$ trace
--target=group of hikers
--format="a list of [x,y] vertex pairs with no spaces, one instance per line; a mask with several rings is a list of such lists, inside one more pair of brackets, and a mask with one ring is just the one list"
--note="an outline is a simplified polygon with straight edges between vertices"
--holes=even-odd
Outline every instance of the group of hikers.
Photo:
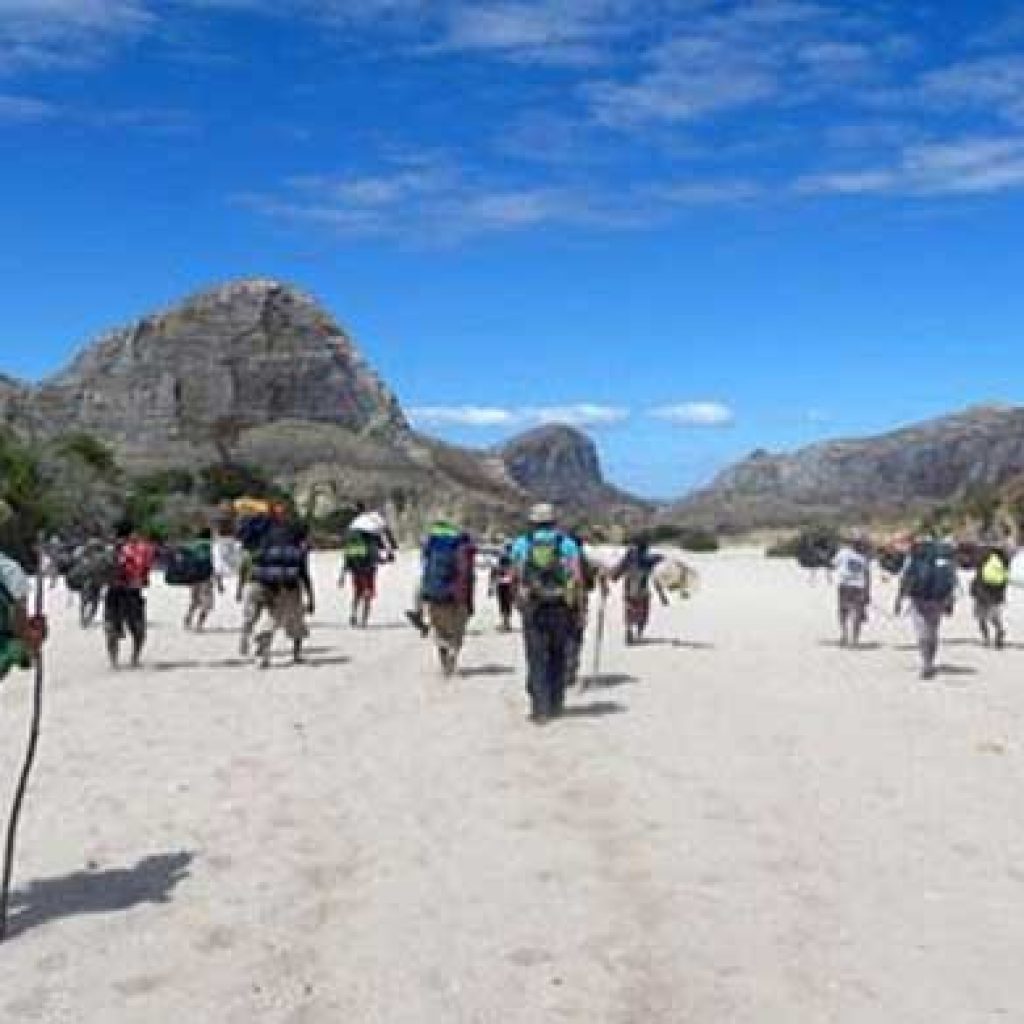
[[[602,562],[576,532],[560,527],[554,506],[541,502],[530,509],[528,526],[519,536],[482,551],[469,531],[442,517],[432,523],[422,541],[419,572],[406,618],[425,637],[432,635],[443,676],[454,676],[476,606],[476,569],[481,556],[491,558],[487,594],[496,600],[500,631],[511,631],[516,611],[521,618],[531,719],[543,723],[563,712],[566,691],[578,682],[592,594],[605,603],[613,584],[622,581],[625,644],[642,642],[654,597],[668,605],[670,588],[686,593],[691,578],[685,566],[655,553],[640,535],[610,562]],[[188,589],[183,628],[201,633],[229,579],[235,579],[234,597],[242,606],[239,653],[268,668],[275,634],[282,631],[290,643],[292,660],[300,663],[316,601],[310,566],[310,544],[306,526],[281,502],[266,502],[255,515],[242,516],[229,531],[200,530],[192,540],[161,552],[127,521],[118,523],[109,542],[92,539],[74,550],[65,569],[68,587],[80,594],[83,625],[88,625],[102,603],[106,651],[112,667],[120,667],[122,642],[130,640],[129,664],[139,665],[147,634],[145,590],[160,555],[166,583]],[[962,594],[956,545],[932,536],[919,536],[900,550],[874,550],[868,535],[855,532],[829,553],[814,552],[813,567],[825,568],[837,581],[840,647],[858,647],[872,606],[874,565],[899,578],[893,612],[898,616],[909,607],[916,634],[923,680],[936,676],[942,624]],[[338,586],[350,585],[349,624],[354,628],[367,628],[377,594],[378,568],[396,559],[398,543],[384,516],[359,505],[344,538]],[[0,556],[0,677],[13,666],[30,664],[46,634],[45,622],[28,614],[28,578],[13,560]],[[983,644],[1001,650],[1008,639],[1004,614],[1014,564],[1009,546],[993,543],[976,552],[970,592]],[[44,566],[58,561],[51,551],[40,560]]]
[[[442,517],[432,523],[422,542],[418,579],[406,618],[424,637],[432,635],[443,676],[455,675],[468,626],[476,610],[476,569],[480,553],[492,557],[487,594],[497,600],[500,630],[510,631],[516,610],[521,618],[531,719],[541,724],[562,713],[566,690],[578,682],[591,595],[597,590],[604,601],[613,583],[623,582],[626,644],[640,643],[649,620],[652,593],[668,604],[667,586],[654,576],[660,561],[641,536],[627,546],[626,553],[609,566],[597,565],[579,535],[561,528],[553,505],[543,502],[531,508],[527,530],[489,552],[481,552],[470,532]],[[300,663],[316,602],[310,566],[311,547],[306,527],[283,502],[266,502],[255,515],[242,517],[228,533],[204,527],[190,540],[161,551],[128,521],[118,522],[108,543],[94,538],[73,549],[64,570],[69,590],[78,592],[85,627],[102,604],[106,652],[113,669],[121,666],[123,641],[130,641],[129,664],[139,666],[147,636],[146,589],[159,561],[167,584],[187,590],[188,598],[182,622],[184,629],[202,633],[218,599],[233,577],[236,600],[242,604],[239,653],[269,667],[275,632],[282,631],[290,642],[292,659]],[[349,624],[356,629],[367,627],[376,595],[379,566],[394,560],[399,546],[384,516],[359,505],[344,538],[338,585],[350,584]],[[7,632],[17,644],[18,664],[27,665],[43,640],[46,628],[27,614],[27,578],[16,562],[0,560],[0,586],[6,586],[11,614]],[[54,545],[41,554],[41,567],[58,563]]]
[[[927,681],[936,677],[942,622],[954,612],[957,599],[962,595],[956,542],[925,534],[912,539],[903,550],[890,549],[879,553],[879,564],[898,579],[893,613],[898,617],[909,606],[913,622],[921,661],[920,676]],[[819,562],[834,573],[838,589],[838,612],[841,647],[857,647],[872,604],[873,547],[866,534],[858,533],[844,539],[834,557]],[[969,591],[983,646],[1002,650],[1006,643],[1005,610],[1014,562],[1012,546],[1006,542],[985,544],[972,553],[973,574]]]

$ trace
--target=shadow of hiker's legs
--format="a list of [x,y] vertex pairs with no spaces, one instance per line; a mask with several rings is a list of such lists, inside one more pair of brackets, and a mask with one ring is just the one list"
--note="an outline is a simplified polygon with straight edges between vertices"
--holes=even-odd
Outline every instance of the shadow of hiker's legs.
[[9,933],[12,937],[53,920],[82,915],[109,913],[125,910],[143,903],[168,903],[175,887],[188,876],[188,868],[195,855],[191,851],[146,857],[133,867],[77,872],[56,878],[35,881],[11,895]]

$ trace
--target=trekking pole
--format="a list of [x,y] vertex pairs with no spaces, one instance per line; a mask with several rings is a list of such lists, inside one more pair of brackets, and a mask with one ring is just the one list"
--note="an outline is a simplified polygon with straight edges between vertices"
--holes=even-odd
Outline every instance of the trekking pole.
[[[7,939],[9,898],[14,862],[17,833],[22,808],[35,758],[41,729],[44,675],[42,644],[35,656],[33,703],[28,743],[7,827],[2,882],[0,886],[0,943]],[[41,622],[44,612],[44,590],[41,564],[43,537],[40,533],[37,557],[39,564],[36,576],[35,611],[37,622]]]
[[[603,594],[599,602],[596,628],[591,681],[596,682],[599,675],[605,623],[605,615],[607,599]],[[582,679],[580,687],[581,691],[587,690],[588,686],[586,679]]]

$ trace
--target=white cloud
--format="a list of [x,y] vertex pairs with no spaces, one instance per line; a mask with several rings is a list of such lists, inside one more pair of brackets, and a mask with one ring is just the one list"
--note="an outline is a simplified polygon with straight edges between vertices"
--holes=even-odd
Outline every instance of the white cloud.
[[59,111],[54,105],[48,102],[34,97],[6,94],[0,94],[0,122],[38,122],[48,120],[58,115]]
[[675,425],[687,427],[723,427],[731,425],[735,422],[735,413],[728,405],[714,401],[693,401],[657,407],[649,412],[652,417]]
[[455,406],[449,407],[431,406],[409,408],[408,415],[413,423],[426,426],[448,426],[493,427],[508,426],[515,422],[513,414],[509,410],[495,407],[471,406]]
[[545,225],[619,224],[621,217],[614,202],[580,190],[499,181],[493,174],[466,172],[436,157],[404,159],[378,173],[346,177],[316,176],[288,180],[283,191],[276,194],[246,194],[236,197],[238,202],[268,216],[299,223],[318,225],[342,235],[399,237],[432,244],[446,244],[482,235],[514,231]]
[[983,194],[1024,187],[1024,135],[1008,137],[967,137],[952,141],[933,142],[906,146],[893,163],[888,166],[803,176],[795,184],[795,190],[805,194],[900,194],[924,196]]
[[560,406],[507,408],[488,406],[432,406],[416,407],[409,410],[409,417],[414,423],[424,426],[459,426],[477,428],[525,428],[530,426],[559,424],[580,427],[610,426],[625,422],[630,416],[629,409],[592,403],[579,403]]
[[101,58],[116,44],[135,37],[152,27],[156,19],[142,0],[0,0],[0,73],[60,66],[76,66],[87,65]]

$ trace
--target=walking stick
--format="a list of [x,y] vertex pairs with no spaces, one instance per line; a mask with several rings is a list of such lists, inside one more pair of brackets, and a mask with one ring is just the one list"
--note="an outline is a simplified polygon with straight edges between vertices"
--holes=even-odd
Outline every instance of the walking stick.
[[[596,682],[599,675],[605,623],[605,615],[607,599],[603,594],[599,603],[597,619],[591,680]],[[580,687],[581,691],[588,689],[588,683],[584,678]]]
[[[21,812],[35,758],[41,726],[44,672],[41,644],[35,655],[33,704],[30,730],[27,748],[7,826],[2,882],[0,886],[0,943],[7,939],[9,896],[14,864],[16,841]],[[44,612],[44,592],[42,568],[42,554],[43,536],[40,535],[38,543],[35,603],[35,615],[41,622]]]

